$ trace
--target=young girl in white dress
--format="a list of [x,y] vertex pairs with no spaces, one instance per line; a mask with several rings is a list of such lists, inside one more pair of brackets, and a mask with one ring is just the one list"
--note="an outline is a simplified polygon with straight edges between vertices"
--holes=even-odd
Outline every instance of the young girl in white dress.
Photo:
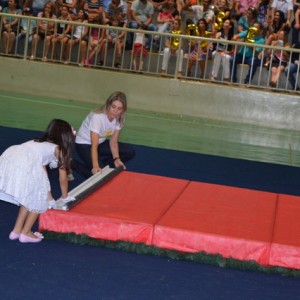
[[15,225],[9,236],[10,240],[18,240],[23,243],[40,242],[43,238],[42,234],[37,232],[33,233],[32,228],[40,213],[44,212],[48,209],[49,205],[53,206],[55,202],[52,197],[50,184],[46,169],[46,165],[52,168],[59,168],[59,179],[63,201],[67,202],[75,199],[68,195],[68,180],[67,175],[70,169],[71,156],[71,152],[74,141],[74,135],[71,127],[67,122],[57,119],[53,119],[49,124],[43,136],[19,145],[15,145],[8,148],[0,157],[0,199],[20,206],[19,213],[17,217]]

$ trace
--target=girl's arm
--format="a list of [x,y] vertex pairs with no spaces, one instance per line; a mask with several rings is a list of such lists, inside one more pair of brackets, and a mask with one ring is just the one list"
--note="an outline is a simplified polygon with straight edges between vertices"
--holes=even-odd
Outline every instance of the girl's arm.
[[112,156],[114,160],[115,167],[122,166],[123,166],[124,169],[126,169],[125,165],[124,165],[119,156],[119,147],[118,142],[120,131],[121,130],[115,130],[113,134],[110,139],[110,147],[112,155]]
[[[61,191],[61,197],[64,198],[68,197],[68,182],[67,173],[65,169],[64,170],[64,166],[60,166],[59,171],[59,179]],[[60,155],[59,149],[57,146],[55,149],[55,156],[56,156],[58,160]]]
[[91,169],[92,174],[94,174],[98,172],[101,172],[101,169],[99,165],[98,151],[99,141],[99,134],[96,133],[91,131],[90,136],[91,134],[91,153],[92,167],[92,171]]
[[59,170],[59,180],[61,191],[61,197],[63,198],[67,198],[68,196],[68,179],[66,170],[62,167],[60,167]]
[[4,26],[7,25],[6,18],[6,16],[3,16],[2,19],[2,23]]
[[[89,27],[87,26],[85,26],[84,30],[81,36],[81,38],[85,37],[89,32]],[[87,23],[87,21],[82,22],[85,23]]]

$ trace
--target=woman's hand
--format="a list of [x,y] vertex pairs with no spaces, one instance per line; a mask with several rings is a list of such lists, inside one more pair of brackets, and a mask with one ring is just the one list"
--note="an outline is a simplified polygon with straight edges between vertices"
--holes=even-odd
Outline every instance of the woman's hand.
[[93,167],[91,171],[93,175],[97,173],[101,173],[101,171],[102,171],[100,167]]
[[114,160],[114,164],[116,168],[120,166],[122,166],[124,170],[126,170],[126,166],[124,164],[121,160],[120,158],[116,158],[118,159]]

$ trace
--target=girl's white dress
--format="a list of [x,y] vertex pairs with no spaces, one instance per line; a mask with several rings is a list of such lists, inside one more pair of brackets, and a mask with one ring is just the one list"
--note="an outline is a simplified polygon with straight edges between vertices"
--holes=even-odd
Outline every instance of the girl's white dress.
[[41,213],[47,210],[48,206],[48,193],[51,189],[49,179],[46,171],[44,167],[50,163],[55,166],[57,166],[58,161],[55,155],[55,149],[58,145],[47,142],[41,142],[29,141],[22,144],[9,147],[0,157],[0,199],[17,205],[22,205],[29,211],[37,213]]

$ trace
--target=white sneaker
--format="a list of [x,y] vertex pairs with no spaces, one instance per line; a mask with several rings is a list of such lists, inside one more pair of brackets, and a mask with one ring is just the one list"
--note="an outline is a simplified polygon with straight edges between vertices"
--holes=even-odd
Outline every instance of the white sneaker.
[[48,203],[48,209],[56,209],[57,205],[55,200],[53,199],[51,200],[49,200]]

